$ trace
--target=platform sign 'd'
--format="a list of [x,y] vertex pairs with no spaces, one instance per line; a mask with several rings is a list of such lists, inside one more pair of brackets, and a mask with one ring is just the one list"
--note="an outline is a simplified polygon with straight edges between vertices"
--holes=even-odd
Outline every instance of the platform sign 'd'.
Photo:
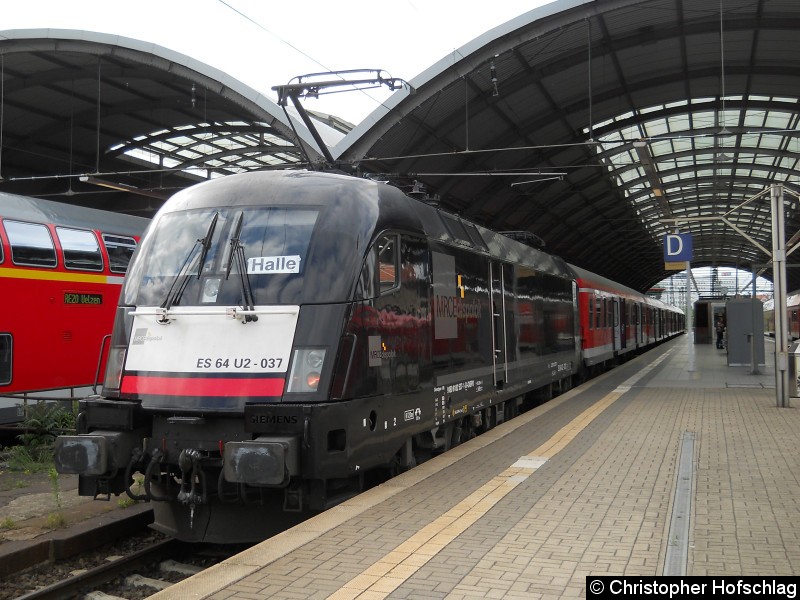
[[691,234],[666,234],[664,237],[664,254],[665,268],[669,270],[683,270],[687,268],[687,263],[692,260],[693,248],[692,238]]

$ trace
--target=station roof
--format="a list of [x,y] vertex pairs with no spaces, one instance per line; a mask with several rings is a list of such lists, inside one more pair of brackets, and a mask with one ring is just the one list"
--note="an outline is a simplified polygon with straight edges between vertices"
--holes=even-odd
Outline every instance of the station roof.
[[[290,123],[283,109],[262,94],[214,68],[157,45],[107,34],[68,30],[18,30],[0,32],[2,133],[0,140],[0,190],[115,211],[151,216],[164,200],[178,190],[211,177],[257,169],[290,167],[307,160],[322,160],[311,135],[302,123]],[[319,125],[333,144],[353,126],[331,119]],[[299,139],[307,153],[300,152]]]
[[[414,93],[402,90],[331,147],[341,165],[408,187],[420,183],[444,208],[496,230],[528,230],[545,240],[545,249],[577,265],[643,291],[665,277],[662,235],[677,230],[693,233],[694,266],[735,266],[746,269],[768,263],[771,250],[770,185],[780,183],[785,191],[787,238],[798,232],[798,119],[800,3],[793,0],[561,0],[531,11],[482,35],[409,81]],[[308,156],[302,154],[285,114],[274,102],[204,65],[152,45],[98,34],[51,32],[2,32],[3,82],[0,190],[41,196],[115,210],[148,212],[160,205],[160,197],[207,177],[242,170],[282,167],[320,161],[307,130],[295,124]],[[137,191],[110,194],[90,181],[136,186]],[[329,118],[328,133],[346,133],[348,125]],[[789,289],[800,289],[800,273],[788,269]],[[77,174],[97,174],[83,182]]]

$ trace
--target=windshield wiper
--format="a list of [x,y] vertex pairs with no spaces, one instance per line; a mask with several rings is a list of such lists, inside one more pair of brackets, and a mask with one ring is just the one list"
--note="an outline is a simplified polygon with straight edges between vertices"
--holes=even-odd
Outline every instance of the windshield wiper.
[[[173,281],[165,299],[161,306],[165,311],[170,309],[182,297],[191,275],[195,261],[198,263],[197,274],[198,280],[201,275],[203,266],[211,244],[214,231],[220,214],[217,211],[212,219],[207,230],[206,237],[198,239],[190,250],[181,268]],[[202,252],[198,255],[196,251],[199,245]]]
[[[239,278],[242,294],[242,305],[246,311],[255,311],[255,306],[251,283],[247,271],[247,262],[244,251],[244,246],[240,243],[240,238],[243,221],[243,211],[240,211],[236,223],[234,227],[233,234],[229,241],[230,245],[230,252],[226,269],[226,281],[229,277],[235,259],[239,274]],[[258,316],[254,314],[246,314],[243,321],[244,323],[258,320]]]
[[198,240],[198,242],[202,243],[202,251],[199,262],[197,277],[199,279],[202,273],[202,269],[209,251],[211,244],[214,231],[220,214],[216,212],[213,218],[206,235],[202,240]]

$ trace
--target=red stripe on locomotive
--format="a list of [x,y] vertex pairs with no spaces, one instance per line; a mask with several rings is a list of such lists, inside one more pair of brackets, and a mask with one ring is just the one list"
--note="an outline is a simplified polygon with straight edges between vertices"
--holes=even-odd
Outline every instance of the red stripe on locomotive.
[[125,394],[160,395],[169,396],[207,396],[230,397],[248,396],[279,397],[283,394],[285,382],[284,378],[214,378],[143,376],[127,375],[123,378],[121,392]]

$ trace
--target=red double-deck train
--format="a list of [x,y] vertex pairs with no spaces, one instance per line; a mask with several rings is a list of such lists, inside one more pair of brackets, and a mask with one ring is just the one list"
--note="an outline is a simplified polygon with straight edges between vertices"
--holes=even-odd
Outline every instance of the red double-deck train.
[[571,387],[582,376],[684,331],[683,312],[404,194],[396,187],[364,179],[315,171],[249,172],[203,183],[178,193],[160,209],[133,260],[119,301],[102,398],[81,401],[78,435],[58,437],[55,462],[60,473],[78,473],[80,495],[120,494],[154,502],[156,528],[183,539],[225,542],[256,541],[275,531],[281,516],[322,510],[362,491],[367,472],[405,470],[513,417],[528,401],[539,401]]
[[22,420],[22,405],[17,395],[23,392],[49,393],[66,397],[95,383],[104,366],[100,363],[103,340],[111,332],[120,290],[131,256],[149,220],[141,218],[4,193],[0,193],[0,424]]

